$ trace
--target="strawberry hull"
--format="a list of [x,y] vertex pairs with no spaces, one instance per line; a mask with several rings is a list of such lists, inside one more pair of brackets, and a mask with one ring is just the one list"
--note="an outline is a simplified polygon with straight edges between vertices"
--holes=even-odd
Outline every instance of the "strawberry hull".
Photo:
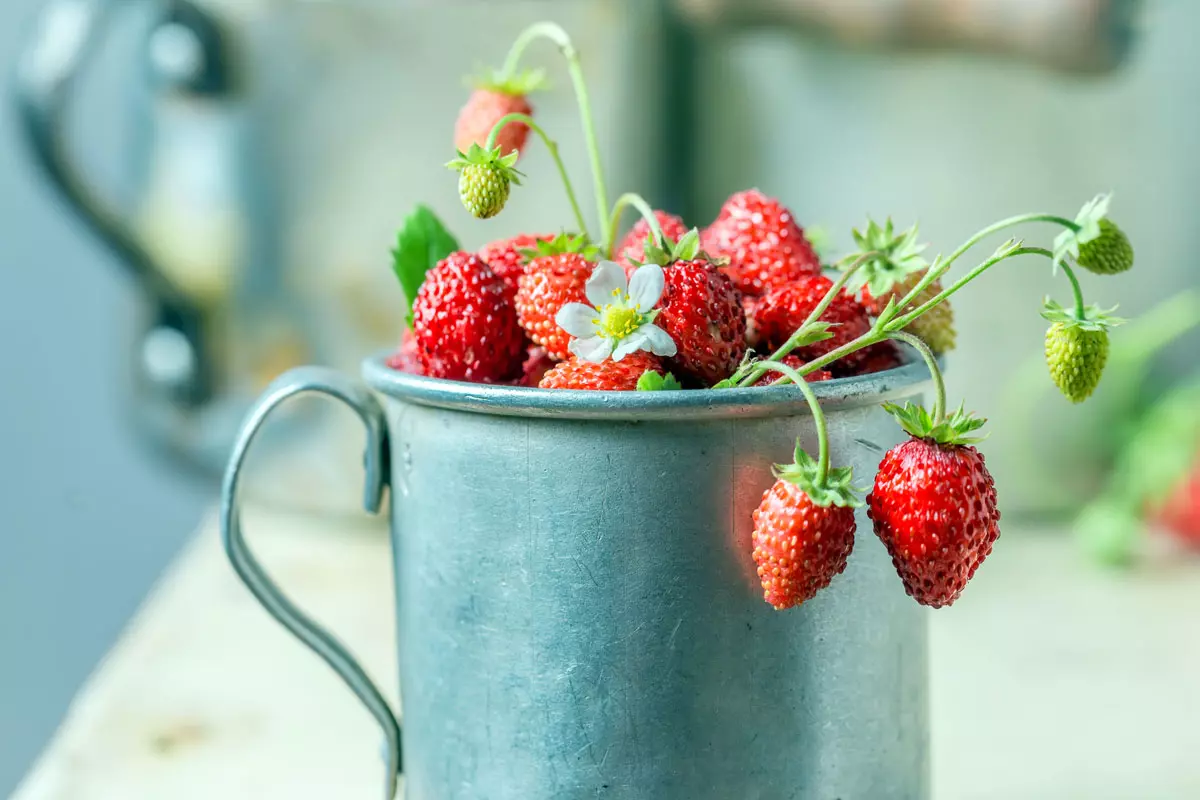
[[[367,427],[367,507],[378,511],[385,486],[390,486],[399,645],[398,681],[404,699],[403,768],[407,800],[546,800],[607,796],[640,800],[920,799],[929,797],[926,636],[925,613],[904,594],[886,551],[860,508],[856,542],[845,571],[815,598],[784,614],[765,605],[752,553],[753,512],[772,483],[771,465],[791,455],[797,438],[816,453],[815,425],[800,391],[788,386],[737,390],[635,393],[555,391],[459,383],[399,373],[374,358],[363,369],[373,393],[335,372],[305,369],[281,377],[250,417],[226,477],[222,520],[227,549],[236,569],[270,610],[304,638],[366,701],[390,742],[389,786],[398,766],[400,734],[388,707],[338,644],[296,615],[254,563],[241,534],[235,499],[241,459],[253,433],[277,402],[302,391],[330,394],[352,405]],[[924,365],[911,364],[872,375],[812,383],[825,409],[833,459],[854,468],[858,484],[870,484],[882,452],[904,437],[879,403],[921,399],[929,377]]]

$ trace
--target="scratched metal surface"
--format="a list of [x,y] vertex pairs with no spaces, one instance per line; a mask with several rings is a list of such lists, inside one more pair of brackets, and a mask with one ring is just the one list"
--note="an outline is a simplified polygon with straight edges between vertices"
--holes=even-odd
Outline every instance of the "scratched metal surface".
[[[926,627],[921,610],[904,596],[880,542],[861,535],[846,572],[829,589],[797,611],[777,614],[762,602],[749,547],[751,514],[771,480],[770,464],[788,458],[797,435],[815,452],[814,428],[794,389],[758,390],[757,401],[731,392],[720,407],[677,408],[673,421],[646,414],[647,396],[580,398],[583,410],[546,412],[550,393],[476,387],[455,398],[453,385],[381,372],[376,361],[366,367],[368,381],[389,397],[400,680],[404,697],[405,786],[407,800],[541,800],[604,797],[656,800],[827,800],[837,798],[918,799],[929,796]],[[835,460],[853,465],[861,483],[869,482],[882,448],[896,442],[899,431],[877,404],[881,391],[892,397],[914,396],[924,389],[922,369],[905,368],[890,375],[829,384],[829,433]],[[626,406],[599,420],[585,405],[606,400]],[[533,403],[520,418],[497,417],[496,408]]]

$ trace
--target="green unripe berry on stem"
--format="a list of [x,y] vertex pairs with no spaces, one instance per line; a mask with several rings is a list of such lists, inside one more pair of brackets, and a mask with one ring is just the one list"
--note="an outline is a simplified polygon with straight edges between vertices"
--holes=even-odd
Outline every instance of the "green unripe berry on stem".
[[520,153],[516,151],[503,156],[499,147],[489,150],[473,144],[466,154],[460,151],[456,159],[448,163],[447,167],[460,172],[459,193],[464,207],[476,218],[487,219],[495,216],[501,212],[507,203],[513,183],[520,185],[522,175],[514,166]]
[[1131,269],[1134,262],[1134,252],[1131,242],[1122,230],[1107,217],[1098,221],[1100,232],[1098,237],[1080,245],[1079,254],[1076,260],[1079,266],[1096,274],[1105,275],[1117,274]]
[[1052,323],[1046,334],[1045,345],[1046,361],[1052,380],[1066,398],[1075,403],[1081,403],[1093,394],[1101,379],[1109,353],[1109,329],[1124,322],[1110,315],[1112,310],[1104,311],[1095,306],[1087,306],[1082,315],[1064,308],[1054,301],[1047,299],[1041,316]]

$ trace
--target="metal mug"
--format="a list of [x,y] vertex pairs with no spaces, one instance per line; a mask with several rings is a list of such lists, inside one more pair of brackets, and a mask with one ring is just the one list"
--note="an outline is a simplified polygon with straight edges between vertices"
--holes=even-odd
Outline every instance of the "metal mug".
[[[384,730],[387,749],[386,799],[395,795],[402,772],[407,800],[553,800],[604,797],[644,800],[920,800],[929,796],[926,617],[902,590],[887,554],[860,510],[857,543],[844,575],[802,607],[781,614],[764,603],[750,552],[751,514],[772,482],[771,463],[788,460],[797,437],[815,453],[815,425],[801,393],[794,387],[651,393],[572,392],[465,384],[397,373],[376,357],[364,362],[365,383],[385,400],[334,370],[308,366],[282,375],[253,408],[238,438],[223,484],[221,521],[224,543],[235,570],[268,611],[331,666],[367,706]],[[257,432],[276,407],[292,396],[310,392],[329,395],[352,407],[367,428],[365,507],[377,512],[389,485],[404,735],[385,700],[343,645],[285,598],[250,552],[240,527],[238,493],[242,462]],[[927,387],[928,371],[919,361],[884,373],[813,384],[826,412],[834,463],[852,465],[861,484],[870,482],[882,451],[902,436],[879,403],[918,398]]]

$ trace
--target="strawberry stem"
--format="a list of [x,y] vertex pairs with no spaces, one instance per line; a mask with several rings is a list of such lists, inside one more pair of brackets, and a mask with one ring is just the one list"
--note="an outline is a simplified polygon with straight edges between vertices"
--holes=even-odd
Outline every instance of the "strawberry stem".
[[615,249],[617,245],[617,238],[620,228],[620,222],[624,212],[628,207],[633,206],[647,222],[655,238],[655,242],[661,248],[665,248],[664,234],[651,206],[637,193],[625,193],[619,197],[613,208],[609,228],[609,232],[604,253],[606,258],[611,259],[615,257]]
[[942,263],[942,268],[939,274],[943,274],[956,260],[985,238],[1004,229],[1027,223],[1038,222],[1048,222],[1060,225],[1075,232],[1080,231],[1080,226],[1073,221],[1057,215],[1042,213],[1033,213],[1011,217],[997,222],[982,229],[973,235],[948,257]]
[[1082,321],[1086,319],[1085,304],[1081,287],[1074,270],[1063,261],[1059,261],[1058,265],[1063,271],[1071,284],[1075,303],[1074,312],[1076,319]]
[[519,122],[525,124],[543,140],[557,167],[581,233],[588,235],[586,223],[564,163],[560,156],[557,142],[550,138],[541,126],[529,115],[521,113],[510,113],[500,119],[492,129],[485,145],[484,149],[491,153],[497,146],[496,142],[500,134],[507,125],[514,122]]
[[933,422],[935,426],[941,424],[945,419],[946,393],[943,375],[935,357],[926,343],[919,338],[911,334],[900,332],[893,332],[888,335],[888,338],[902,342],[917,350],[925,362],[931,374],[935,387],[935,400],[933,412]]
[[777,371],[793,381],[800,389],[804,395],[813,416],[818,440],[818,464],[817,485],[824,485],[827,481],[829,469],[829,450],[826,421],[818,399],[813,390],[799,371],[785,364],[774,362],[758,362],[764,366],[764,371]]
[[600,218],[601,241],[609,241],[610,235],[605,210],[609,208],[607,190],[592,110],[578,52],[569,36],[561,26],[550,22],[540,22],[530,26],[519,35],[511,48],[502,70],[504,75],[512,75],[516,73],[525,50],[537,39],[544,38],[554,43],[567,61],[568,68],[576,94],[593,176],[597,207]]

